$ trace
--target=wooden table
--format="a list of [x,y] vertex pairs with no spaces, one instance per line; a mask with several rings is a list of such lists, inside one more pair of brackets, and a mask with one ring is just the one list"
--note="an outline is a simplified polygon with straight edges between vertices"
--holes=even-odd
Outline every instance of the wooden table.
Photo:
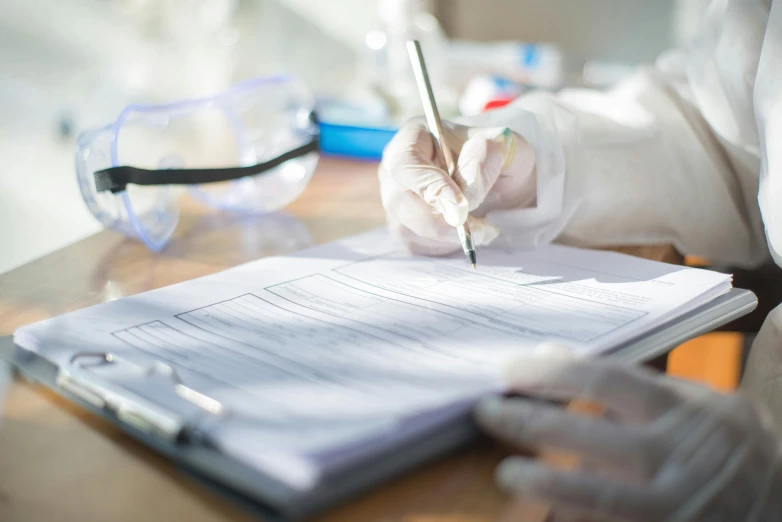
[[[240,216],[216,213],[185,200],[175,237],[161,254],[153,254],[141,245],[107,230],[0,276],[0,335],[10,335],[17,327],[69,311],[208,274],[267,255],[281,254],[381,226],[385,222],[379,199],[375,165],[324,159],[305,193],[283,213],[272,216]],[[72,405],[46,390],[17,379],[11,386],[0,426],[0,520],[6,522],[29,521],[71,521],[216,522],[252,520],[249,515],[178,473],[171,464],[104,421]],[[502,449],[487,442],[409,474],[317,519],[323,522],[351,521],[382,522],[472,522],[502,520],[507,501],[491,483],[492,470],[504,453]],[[622,249],[649,258],[680,261],[671,248]]]

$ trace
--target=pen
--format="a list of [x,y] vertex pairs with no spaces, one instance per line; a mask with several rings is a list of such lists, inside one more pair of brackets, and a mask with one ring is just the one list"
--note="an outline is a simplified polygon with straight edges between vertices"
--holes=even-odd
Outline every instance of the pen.
[[[409,53],[414,73],[423,105],[428,127],[440,150],[444,160],[448,174],[452,177],[455,171],[455,164],[450,150],[446,143],[439,114],[425,64],[420,44],[416,39],[407,43]],[[456,227],[461,245],[473,268],[476,268],[476,254],[473,245],[469,226],[466,222],[460,226]]]

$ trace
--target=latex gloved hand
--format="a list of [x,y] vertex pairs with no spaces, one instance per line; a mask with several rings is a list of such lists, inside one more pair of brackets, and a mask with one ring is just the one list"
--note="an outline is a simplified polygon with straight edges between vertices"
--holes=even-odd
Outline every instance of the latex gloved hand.
[[576,415],[548,403],[519,399],[490,399],[478,406],[477,419],[488,432],[514,444],[532,449],[551,448],[579,454],[584,467],[570,471],[557,470],[527,458],[509,457],[499,466],[496,476],[500,486],[509,491],[552,503],[557,517],[634,522],[770,522],[782,520],[782,447],[765,412],[741,394],[724,395],[641,368],[600,361],[575,361],[571,359],[537,358],[516,363],[507,373],[511,390],[527,395],[560,400],[578,399],[598,402],[609,412],[605,419]]
[[536,193],[535,172],[535,155],[531,146],[517,134],[502,128],[487,129],[467,127],[446,122],[443,123],[447,141],[457,163],[456,171],[453,178],[449,176],[435,142],[423,120],[413,120],[404,126],[387,146],[379,170],[381,196],[391,231],[400,238],[411,251],[425,255],[445,255],[459,250],[460,246],[455,228],[468,220],[475,245],[487,245],[498,236],[498,229],[483,217],[491,211],[534,206]]

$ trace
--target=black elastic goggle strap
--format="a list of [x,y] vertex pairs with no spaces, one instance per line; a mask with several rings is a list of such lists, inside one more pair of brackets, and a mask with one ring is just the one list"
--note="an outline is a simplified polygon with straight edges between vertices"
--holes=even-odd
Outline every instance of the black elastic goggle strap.
[[108,191],[115,193],[125,191],[128,184],[145,185],[185,185],[221,182],[259,174],[279,166],[288,161],[319,150],[319,143],[317,135],[309,142],[265,162],[245,167],[237,167],[206,169],[168,169],[150,170],[127,166],[121,166],[95,171],[94,176],[97,192]]

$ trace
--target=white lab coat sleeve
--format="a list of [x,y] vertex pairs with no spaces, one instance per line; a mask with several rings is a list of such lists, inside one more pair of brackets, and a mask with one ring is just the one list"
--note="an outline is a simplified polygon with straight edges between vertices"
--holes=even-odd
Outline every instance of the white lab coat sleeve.
[[[761,156],[760,181],[758,200],[765,225],[765,230],[769,245],[777,264],[782,265],[782,146],[782,67],[782,3],[776,1],[771,4],[767,29],[760,58],[754,90],[754,111],[757,122]],[[769,314],[752,346],[742,382],[742,389],[768,405],[780,434],[782,434],[782,304]]]
[[757,196],[739,182],[727,154],[689,95],[684,75],[675,75],[656,67],[643,68],[608,93],[588,90],[566,90],[557,94],[535,93],[523,97],[507,107],[472,118],[467,123],[484,126],[508,126],[532,143],[537,155],[537,200],[534,207],[493,212],[487,216],[500,230],[500,238],[517,246],[536,246],[553,240],[581,246],[672,244],[682,253],[707,257],[713,262],[752,267],[769,258],[762,227],[753,226],[750,202]]
[[782,2],[776,1],[771,4],[767,27],[760,56],[757,75],[754,87],[754,111],[758,127],[761,161],[758,201],[770,250],[777,264],[782,266]]

